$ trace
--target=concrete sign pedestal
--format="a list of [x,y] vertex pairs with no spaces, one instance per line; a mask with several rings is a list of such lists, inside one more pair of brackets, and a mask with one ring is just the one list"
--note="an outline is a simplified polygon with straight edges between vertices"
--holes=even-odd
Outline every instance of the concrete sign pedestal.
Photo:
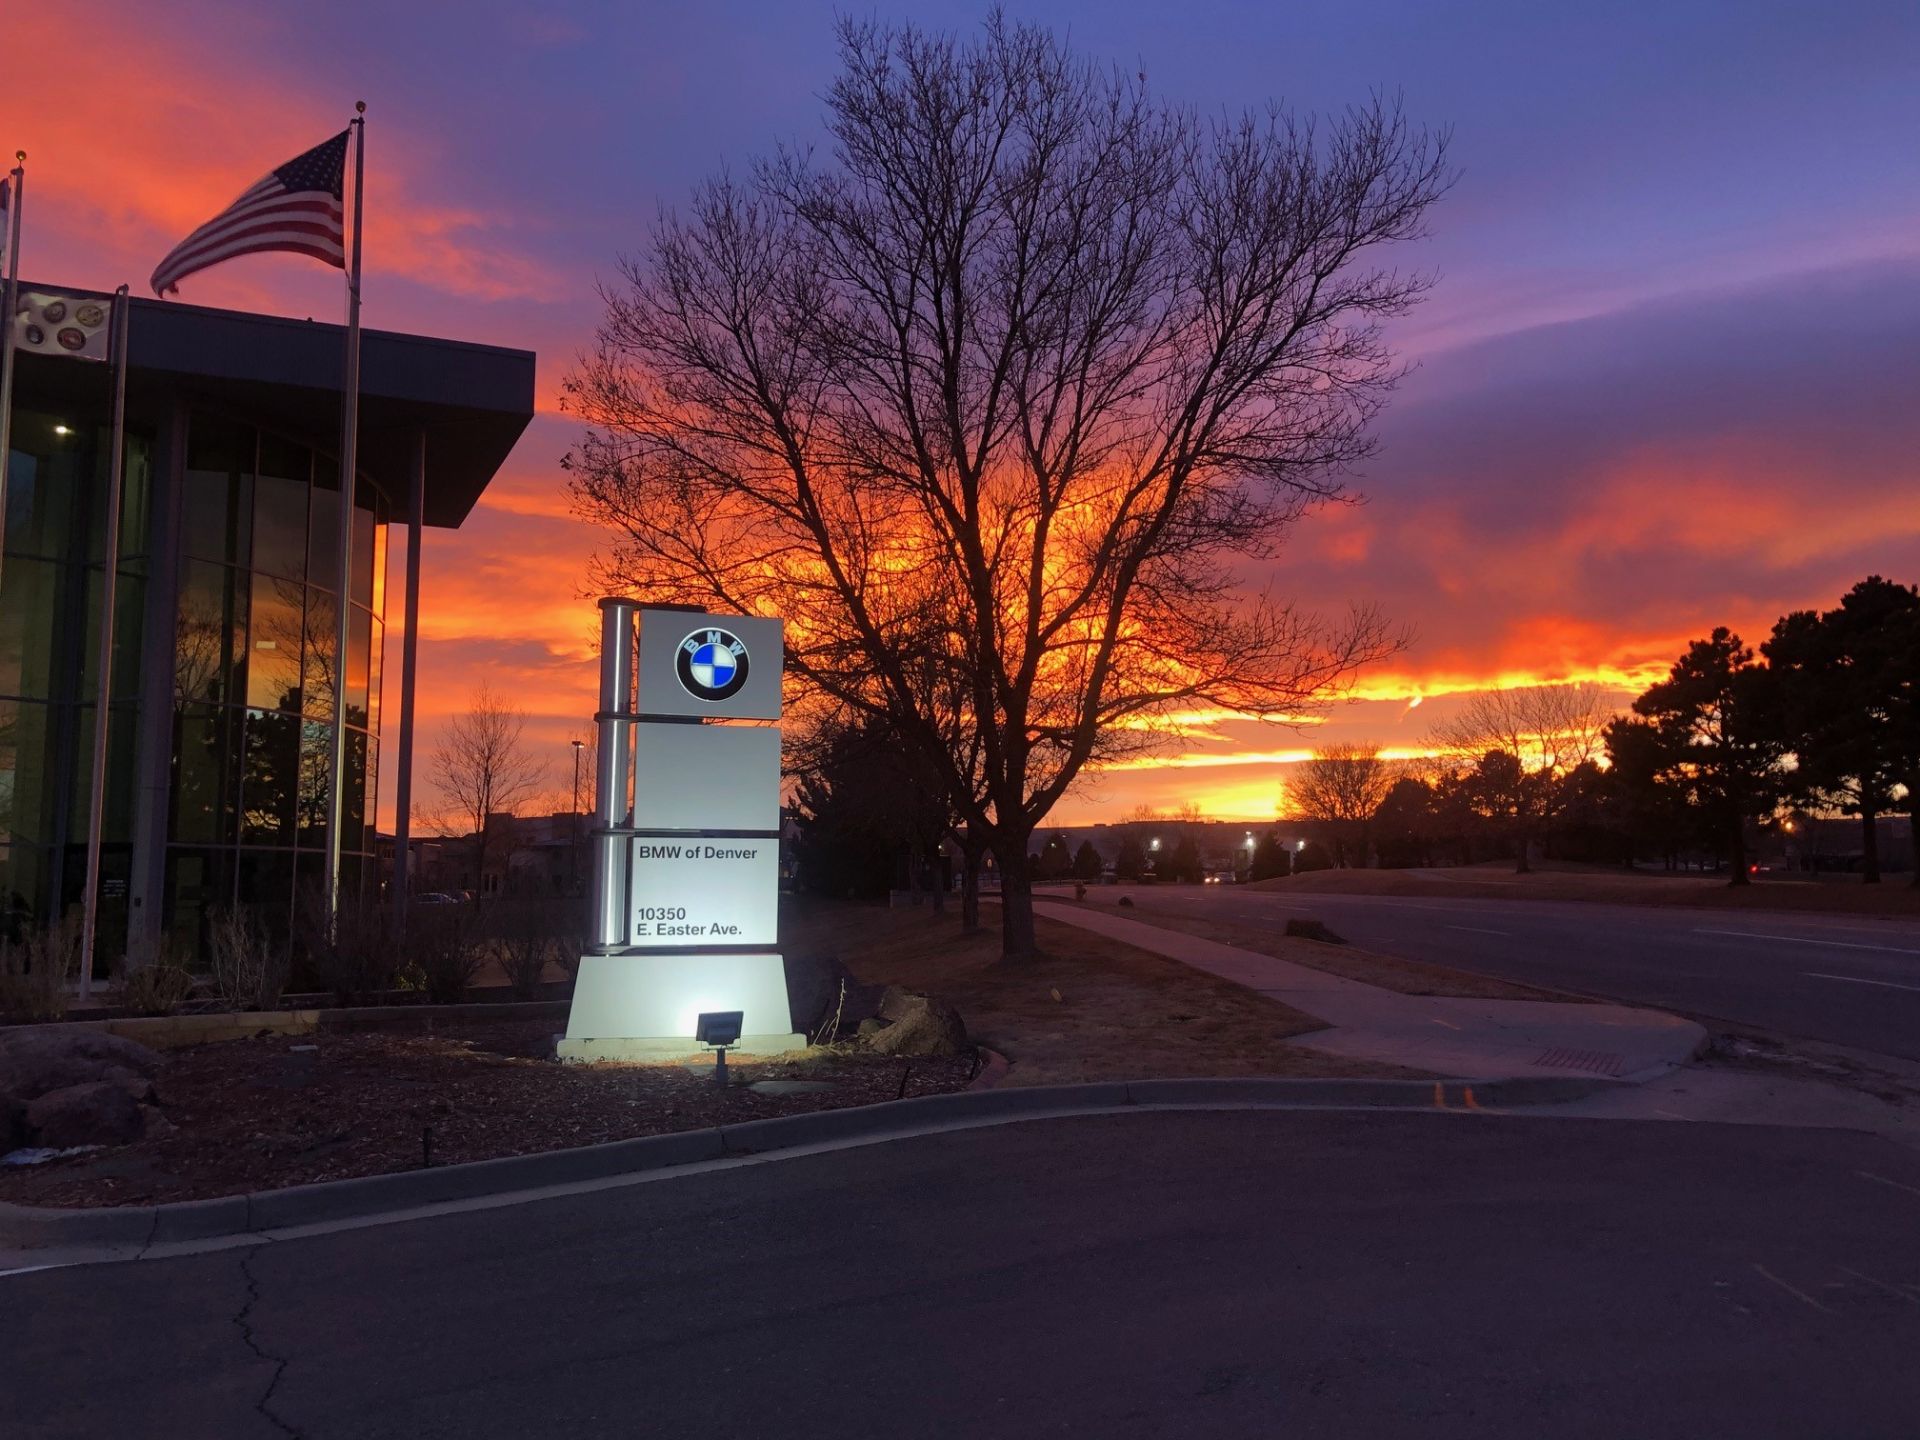
[[702,722],[780,719],[781,621],[639,607],[634,601],[603,599],[601,698],[594,868],[595,947],[581,959],[566,1034],[556,1044],[561,1060],[669,1060],[703,1052],[694,1032],[701,1013],[740,1011],[743,1029],[734,1053],[769,1054],[804,1048],[807,1037],[793,1030],[782,958],[777,948],[780,738],[778,728]]

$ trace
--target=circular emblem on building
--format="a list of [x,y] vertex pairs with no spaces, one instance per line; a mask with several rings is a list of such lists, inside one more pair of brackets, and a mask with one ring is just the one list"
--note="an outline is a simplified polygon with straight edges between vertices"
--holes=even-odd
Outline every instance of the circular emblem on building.
[[702,628],[687,635],[679,644],[675,668],[682,686],[697,699],[710,702],[724,701],[739,692],[746,682],[749,670],[749,657],[745,643],[729,631],[713,628]]

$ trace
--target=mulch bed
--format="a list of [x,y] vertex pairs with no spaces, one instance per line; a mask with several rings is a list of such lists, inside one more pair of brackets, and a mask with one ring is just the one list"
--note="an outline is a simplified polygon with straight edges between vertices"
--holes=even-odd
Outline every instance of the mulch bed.
[[[428,1143],[436,1166],[962,1090],[976,1074],[975,1056],[918,1060],[822,1050],[782,1060],[730,1059],[731,1088],[715,1087],[710,1067],[691,1069],[681,1064],[566,1066],[551,1060],[553,1021],[447,1023],[431,1033],[357,1033],[259,1037],[172,1051],[155,1084],[174,1133],[110,1150],[24,1167],[0,1167],[0,1201],[51,1206],[107,1206],[195,1199],[418,1168]],[[760,1080],[830,1081],[830,1092],[759,1095],[746,1087]]]

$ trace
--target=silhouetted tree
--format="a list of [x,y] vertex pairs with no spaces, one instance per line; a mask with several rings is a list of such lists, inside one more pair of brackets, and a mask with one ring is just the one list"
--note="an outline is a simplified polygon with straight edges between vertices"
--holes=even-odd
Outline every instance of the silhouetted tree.
[[1099,852],[1090,840],[1083,840],[1075,854],[1073,862],[1073,874],[1076,879],[1083,881],[1097,881],[1102,877],[1103,861]]
[[[849,19],[839,29],[844,69],[826,96],[830,149],[795,149],[697,192],[689,216],[662,219],[644,261],[625,261],[592,357],[568,381],[568,403],[592,428],[568,461],[579,509],[618,536],[600,577],[632,595],[789,618],[787,669],[805,690],[888,721],[931,762],[954,770],[948,790],[1001,863],[1004,953],[1034,951],[1028,863],[1031,833],[1104,746],[1150,745],[1176,714],[1202,706],[1273,718],[1301,713],[1398,641],[1370,611],[1331,625],[1243,589],[1244,560],[1266,561],[1305,510],[1340,494],[1339,472],[1369,450],[1368,427],[1398,373],[1378,326],[1419,299],[1423,277],[1373,263],[1375,251],[1414,236],[1448,181],[1443,144],[1377,101],[1315,126],[1278,111],[1211,120],[1149,98],[1143,78],[1082,63],[1045,32],[992,14],[978,43]],[[981,742],[977,791],[964,784],[930,689],[963,683]],[[951,668],[929,676],[919,660],[932,653]]]
[[1375,812],[1372,823],[1373,839],[1381,868],[1406,868],[1430,866],[1434,863],[1433,849],[1437,830],[1436,799],[1433,787],[1417,776],[1403,776],[1396,780]]
[[1858,815],[1862,821],[1863,881],[1870,884],[1881,881],[1877,821],[1896,804],[1895,793],[1915,772],[1915,752],[1920,743],[1912,732],[1912,692],[1917,682],[1915,632],[1920,629],[1920,594],[1876,576],[1855,584],[1835,610],[1793,612],[1780,619],[1762,649],[1778,681],[1786,742],[1796,758],[1788,786],[1797,802]]
[[1140,841],[1131,833],[1125,833],[1122,838],[1115,859],[1116,878],[1123,883],[1137,883],[1147,869],[1146,852]]
[[1642,783],[1673,796],[1697,812],[1731,864],[1731,885],[1749,884],[1745,825],[1771,815],[1786,792],[1781,762],[1787,751],[1774,676],[1730,630],[1719,626],[1708,639],[1694,641],[1667,676],[1633,701],[1633,715],[1615,720],[1607,729],[1608,750],[1615,763]]
[[1269,831],[1257,838],[1251,861],[1249,879],[1255,881],[1286,876],[1291,873],[1291,856],[1276,832]]
[[1477,758],[1479,801],[1493,808],[1483,812],[1506,827],[1514,850],[1516,873],[1528,873],[1530,847],[1542,837],[1558,810],[1563,778],[1579,765],[1597,760],[1604,750],[1603,731],[1613,709],[1603,688],[1588,682],[1490,690],[1470,696],[1453,718],[1433,728],[1432,741],[1458,756]]
[[1331,844],[1336,865],[1346,868],[1350,862],[1363,867],[1367,861],[1370,823],[1395,780],[1394,766],[1380,757],[1378,748],[1352,744],[1328,746],[1297,765],[1285,784],[1282,801],[1284,818],[1309,822]]
[[1198,844],[1191,836],[1182,834],[1163,860],[1158,872],[1163,879],[1189,883],[1199,883],[1204,877],[1204,864]]

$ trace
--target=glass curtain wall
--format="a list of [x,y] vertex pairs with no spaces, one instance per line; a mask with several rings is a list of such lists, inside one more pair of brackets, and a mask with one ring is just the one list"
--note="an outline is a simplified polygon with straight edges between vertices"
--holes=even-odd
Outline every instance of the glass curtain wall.
[[[0,907],[0,924],[10,940],[78,911],[84,885],[105,555],[106,498],[110,443],[104,394],[95,411],[15,409],[7,465],[4,554],[0,561]],[[152,436],[130,428],[127,434],[112,668],[112,706],[103,818],[100,953],[124,952],[130,867],[135,730],[147,575]]]
[[344,667],[337,657],[339,476],[334,457],[242,423],[196,412],[190,423],[181,525],[181,566],[173,694],[175,741],[165,892],[167,926],[178,942],[198,947],[209,910],[238,901],[284,923],[304,891],[318,896],[324,882],[332,712],[336,685],[345,684],[347,777],[342,818],[343,892],[354,895],[373,869],[380,650],[383,636],[387,514],[385,498],[362,476],[354,500],[354,572],[348,587],[349,643]]

